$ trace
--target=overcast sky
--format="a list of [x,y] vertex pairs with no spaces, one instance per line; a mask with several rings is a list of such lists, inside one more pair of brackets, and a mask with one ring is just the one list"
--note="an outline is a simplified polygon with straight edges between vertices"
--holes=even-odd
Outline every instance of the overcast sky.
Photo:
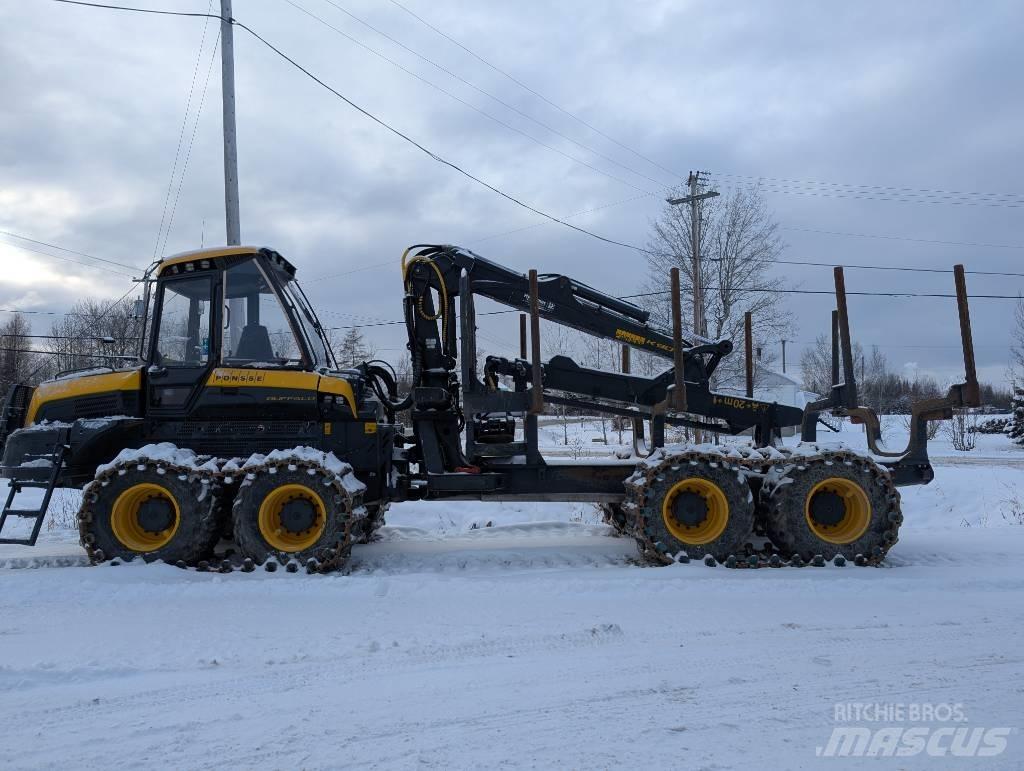
[[[961,260],[972,270],[1023,272],[1024,3],[724,3],[716,2],[403,2],[409,9],[564,110],[556,109],[386,0],[235,0],[234,15],[360,105],[473,174],[558,217],[604,206],[570,221],[614,239],[644,245],[668,187],[680,183],[690,169],[707,169],[721,192],[759,177],[787,245],[786,259],[946,268]],[[141,268],[154,256],[224,242],[219,58],[211,61],[219,24],[205,20],[125,13],[34,1],[3,3],[0,23],[0,230]],[[546,222],[432,160],[310,81],[239,28],[235,32],[242,241],[273,246],[292,260],[328,326],[401,318],[399,254],[411,242],[457,243],[518,268],[567,273],[600,288],[628,294],[644,282],[643,256]],[[894,368],[916,368],[949,380],[961,374],[954,300],[853,297],[850,312],[856,341],[882,347]],[[82,295],[118,297],[130,288],[129,277],[17,248],[16,244],[88,263],[89,259],[0,235],[0,307],[61,312]],[[977,299],[971,307],[981,377],[1001,381],[1007,363],[1013,301]],[[849,271],[848,290],[951,292],[951,275]],[[789,302],[798,319],[790,359],[828,325],[830,297],[794,296]],[[517,347],[513,317],[482,317],[483,341],[506,355]],[[968,276],[972,294],[1024,293],[1023,278]],[[795,287],[829,289],[830,269],[779,267]],[[402,327],[374,326],[365,333],[385,357],[397,358]],[[196,82],[174,180],[185,170],[179,197],[165,204],[193,77]],[[144,7],[206,12],[204,0],[137,0]],[[438,68],[353,19],[354,15],[435,64]],[[32,316],[34,331],[46,332],[51,317]],[[166,242],[157,235],[174,212]],[[922,190],[988,194],[954,196]]]

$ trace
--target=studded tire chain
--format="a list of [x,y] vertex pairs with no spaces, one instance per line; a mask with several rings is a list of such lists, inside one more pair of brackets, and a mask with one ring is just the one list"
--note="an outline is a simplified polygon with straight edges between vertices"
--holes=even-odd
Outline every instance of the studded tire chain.
[[[753,448],[743,448],[743,457],[729,457],[696,449],[667,452],[644,462],[626,482],[627,494],[621,506],[607,505],[603,507],[605,521],[620,533],[635,538],[641,558],[654,566],[690,561],[685,552],[672,552],[662,543],[654,541],[643,524],[646,517],[661,516],[660,501],[648,500],[647,494],[656,477],[664,471],[691,462],[712,464],[749,476],[758,476],[764,480],[756,506],[756,522],[763,523],[775,502],[773,492],[798,475],[816,467],[842,464],[860,470],[881,487],[887,509],[885,516],[884,549],[876,547],[867,554],[857,553],[852,561],[859,566],[875,566],[882,562],[889,548],[896,543],[899,526],[902,522],[898,493],[887,471],[869,458],[851,450],[820,448],[816,452],[796,454],[787,448],[774,448],[768,456]],[[824,557],[819,553],[808,560],[798,553],[781,553],[776,545],[768,539],[761,549],[748,544],[743,554],[727,555],[725,567],[752,568],[813,565],[824,566]],[[719,563],[710,556],[703,560],[710,567]],[[836,556],[835,565],[845,565],[846,557]]]
[[[175,475],[179,479],[208,487],[207,494],[214,496],[223,495],[225,486],[233,483],[234,479],[262,473],[276,473],[270,469],[306,469],[330,479],[330,483],[342,500],[347,519],[342,540],[324,549],[319,558],[309,559],[303,567],[307,573],[326,573],[342,569],[347,562],[354,540],[353,534],[367,514],[359,493],[353,494],[345,488],[342,476],[328,470],[318,463],[292,458],[268,461],[237,470],[223,471],[218,461],[216,471],[198,467],[181,466],[161,460],[142,458],[112,464],[99,473],[83,490],[82,505],[78,515],[80,541],[92,565],[104,563],[109,558],[96,545],[91,526],[95,516],[92,508],[98,500],[97,488],[108,484],[115,478],[131,468],[152,471],[159,475]],[[200,560],[193,566],[181,561],[174,563],[178,568],[226,573],[238,570],[251,573],[257,566],[249,557],[230,559],[225,558],[218,561]],[[262,565],[266,571],[273,572],[283,565],[287,572],[297,572],[300,566],[296,560],[289,560],[284,553],[274,558],[267,559]],[[207,467],[211,458],[207,456],[197,456],[197,463]],[[376,528],[384,524],[382,515],[372,523]],[[350,468],[344,475],[353,475]]]

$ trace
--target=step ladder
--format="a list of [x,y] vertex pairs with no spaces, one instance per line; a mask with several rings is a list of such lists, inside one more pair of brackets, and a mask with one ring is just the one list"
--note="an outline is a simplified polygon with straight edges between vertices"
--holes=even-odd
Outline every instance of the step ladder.
[[[60,434],[49,459],[52,463],[49,476],[46,480],[28,481],[9,479],[9,490],[6,501],[0,514],[0,544],[12,544],[34,546],[36,542],[52,496],[61,472],[65,456],[69,449],[68,439],[70,431],[63,429]],[[4,537],[4,528],[8,517],[34,520],[30,536],[26,538]],[[38,508],[18,508],[14,506],[16,496],[26,489],[44,489],[44,496]]]

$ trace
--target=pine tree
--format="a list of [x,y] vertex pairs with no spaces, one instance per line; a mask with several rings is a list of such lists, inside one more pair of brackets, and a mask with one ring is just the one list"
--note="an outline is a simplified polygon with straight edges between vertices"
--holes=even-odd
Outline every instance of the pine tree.
[[1012,412],[1012,417],[1007,428],[1007,434],[1015,443],[1024,447],[1024,388],[1020,387],[1015,387],[1014,394],[1011,406]]

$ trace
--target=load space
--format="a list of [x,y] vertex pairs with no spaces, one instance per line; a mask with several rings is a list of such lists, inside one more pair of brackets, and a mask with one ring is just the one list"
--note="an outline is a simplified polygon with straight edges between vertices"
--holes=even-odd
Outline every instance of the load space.
[[[0,424],[4,475],[13,481],[0,520],[0,542],[33,544],[55,486],[82,486],[81,542],[93,563],[140,558],[205,569],[339,569],[356,543],[372,540],[392,501],[451,499],[593,501],[618,533],[635,539],[643,559],[654,566],[697,559],[738,568],[825,563],[879,564],[896,541],[902,519],[898,486],[931,481],[925,424],[979,402],[963,270],[957,265],[956,282],[966,378],[943,398],[914,407],[909,445],[898,453],[882,448],[877,416],[857,402],[843,271],[836,269],[832,391],[802,410],[753,398],[749,378],[746,396],[716,393],[712,386],[717,365],[733,351],[733,341],[688,338],[681,328],[678,274],[671,276],[673,332],[651,326],[646,310],[562,275],[517,272],[455,246],[411,247],[402,257],[405,320],[413,372],[411,389],[400,394],[393,370],[380,360],[341,370],[288,261],[271,249],[244,246],[200,250],[165,259],[147,272],[145,309],[150,322],[137,368],[70,373],[35,387],[16,385],[7,396]],[[634,455],[592,463],[560,463],[544,457],[538,443],[538,418],[550,403],[618,416],[633,425]],[[653,377],[588,369],[565,356],[541,360],[540,318],[662,357],[666,369]],[[523,349],[516,359],[486,354],[477,348],[475,302],[480,295],[523,312]],[[816,423],[823,410],[864,423],[869,452],[817,444]],[[665,445],[666,426],[685,426],[710,437],[738,437],[719,443]],[[29,486],[45,489],[40,508],[19,508],[18,497]],[[11,518],[30,519],[31,536],[7,537],[4,527]],[[800,426],[801,444],[782,446],[781,429]]]

